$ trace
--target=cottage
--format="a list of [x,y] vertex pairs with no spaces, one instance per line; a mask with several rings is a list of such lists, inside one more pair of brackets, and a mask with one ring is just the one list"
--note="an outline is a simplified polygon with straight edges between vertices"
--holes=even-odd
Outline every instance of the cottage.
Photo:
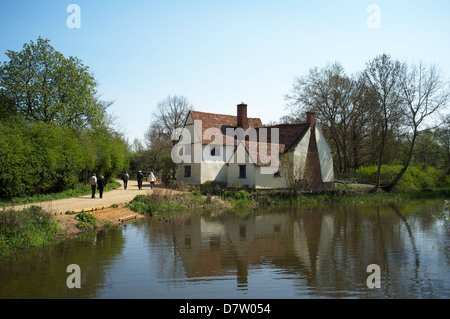
[[333,187],[334,183],[333,164],[331,151],[322,133],[316,124],[314,111],[307,113],[306,123],[284,124],[264,126],[259,118],[247,118],[247,104],[242,103],[237,106],[237,116],[193,111],[189,112],[183,128],[176,138],[177,142],[172,151],[172,158],[178,165],[176,176],[177,180],[193,184],[201,184],[207,181],[218,181],[225,182],[229,185],[239,184],[251,188],[285,188],[292,185],[292,181],[296,181],[300,187],[310,188]]

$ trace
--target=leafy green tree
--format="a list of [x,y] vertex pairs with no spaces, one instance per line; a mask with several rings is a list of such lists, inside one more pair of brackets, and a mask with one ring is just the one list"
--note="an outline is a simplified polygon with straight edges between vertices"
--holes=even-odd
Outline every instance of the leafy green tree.
[[84,164],[83,150],[77,137],[71,129],[58,126],[54,123],[28,122],[17,116],[7,121],[0,121],[0,197],[14,197],[63,190],[74,186],[78,181],[79,174]]
[[10,60],[4,63],[0,68],[0,88],[5,96],[13,101],[16,112],[31,120],[46,122],[52,122],[78,130],[91,126],[91,127],[101,125],[105,120],[105,111],[109,104],[98,100],[96,88],[97,83],[87,67],[77,57],[66,57],[51,46],[49,40],[39,37],[36,42],[26,43],[21,51],[17,52],[9,50],[5,53]]

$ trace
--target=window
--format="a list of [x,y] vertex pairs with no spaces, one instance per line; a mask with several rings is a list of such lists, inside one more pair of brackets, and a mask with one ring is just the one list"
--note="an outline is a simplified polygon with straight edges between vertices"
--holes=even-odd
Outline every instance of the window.
[[239,165],[239,178],[246,178],[246,165]]
[[220,146],[210,146],[210,152],[211,156],[218,156],[222,155],[220,153]]
[[191,166],[185,166],[184,169],[184,177],[191,177]]

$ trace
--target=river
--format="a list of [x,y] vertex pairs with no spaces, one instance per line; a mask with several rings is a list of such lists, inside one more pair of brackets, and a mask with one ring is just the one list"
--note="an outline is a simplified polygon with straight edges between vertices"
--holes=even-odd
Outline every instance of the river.
[[[232,212],[203,212],[179,214],[163,219],[154,217],[66,240],[58,245],[30,250],[25,254],[17,254],[0,261],[0,298],[69,298],[74,299],[131,298],[135,299],[208,298],[268,298],[272,299],[313,298],[450,298],[450,230],[449,213],[443,200],[427,200],[385,205],[329,206],[299,209],[274,208]],[[69,288],[68,278],[73,276],[79,279],[80,288]],[[68,265],[79,265],[78,273],[68,269]],[[372,287],[378,278],[379,286]]]

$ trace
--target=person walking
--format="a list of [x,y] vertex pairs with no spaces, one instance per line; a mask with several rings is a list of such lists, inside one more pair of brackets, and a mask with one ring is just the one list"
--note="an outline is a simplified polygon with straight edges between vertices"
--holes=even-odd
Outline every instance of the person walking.
[[141,190],[142,188],[143,180],[144,176],[142,172],[143,171],[139,171],[137,175],[138,185],[138,189]]
[[99,191],[99,195],[101,199],[102,197],[104,188],[106,187],[106,179],[105,181],[104,176],[100,176],[100,177],[97,182],[97,186]]
[[125,191],[127,189],[127,185],[129,177],[129,173],[128,175],[127,171],[125,171],[122,178]]
[[154,171],[150,172],[149,176],[149,180],[151,189],[153,189],[156,179],[154,172],[152,172]]
[[92,194],[91,198],[95,198],[95,194],[97,183],[97,178],[95,173],[93,173],[89,180],[89,184],[91,185],[92,193]]

